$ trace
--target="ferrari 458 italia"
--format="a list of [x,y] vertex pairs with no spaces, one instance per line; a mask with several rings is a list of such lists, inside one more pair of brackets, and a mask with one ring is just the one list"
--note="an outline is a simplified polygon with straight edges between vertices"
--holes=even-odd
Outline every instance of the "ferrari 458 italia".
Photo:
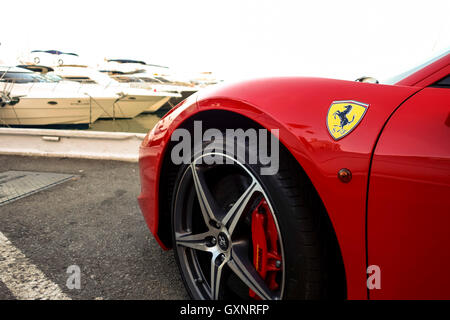
[[[450,299],[450,51],[386,83],[296,77],[261,79],[215,86],[197,93],[170,110],[147,135],[140,149],[141,192],[138,201],[149,228],[163,249],[173,249],[187,292],[195,299]],[[266,151],[276,155],[277,167],[272,173],[263,175],[264,161],[245,161],[254,150],[260,151],[261,144],[249,139],[227,139],[227,132],[232,129],[242,132],[269,132],[266,141],[277,141]],[[189,152],[184,148],[182,162],[173,161],[173,153],[179,151],[180,136],[192,135]],[[245,157],[234,156],[213,145],[226,145]],[[203,132],[213,128],[199,140],[197,130],[200,125]]]

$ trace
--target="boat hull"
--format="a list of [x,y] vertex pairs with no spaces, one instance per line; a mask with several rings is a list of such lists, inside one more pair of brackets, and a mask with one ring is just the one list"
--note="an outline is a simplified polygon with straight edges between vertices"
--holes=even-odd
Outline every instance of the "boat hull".
[[143,114],[144,113],[153,113],[157,111],[158,110],[169,101],[172,97],[164,97],[164,99],[162,99],[158,102],[144,110]]
[[150,110],[148,111],[153,112],[157,110],[171,98],[164,96],[156,96],[128,96],[115,102],[115,103],[105,107],[105,112],[101,116],[101,118],[133,118],[145,111]]
[[0,124],[7,125],[56,125],[61,124],[65,125],[70,124],[88,124],[92,123],[100,117],[102,110],[94,105],[91,105],[89,99],[83,98],[30,98],[24,97],[14,106],[8,105],[0,108]]

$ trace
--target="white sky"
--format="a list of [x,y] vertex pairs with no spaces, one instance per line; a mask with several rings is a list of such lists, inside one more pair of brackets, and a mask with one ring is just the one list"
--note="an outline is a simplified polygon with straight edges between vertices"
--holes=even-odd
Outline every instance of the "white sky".
[[20,53],[35,49],[53,49],[78,53],[86,59],[97,61],[107,58],[130,58],[144,60],[149,63],[168,65],[175,69],[217,72],[219,78],[228,79],[273,75],[319,76],[353,80],[361,75],[370,75],[382,79],[401,72],[413,67],[432,55],[450,46],[450,0],[400,1],[396,0],[382,1],[285,1],[281,0],[265,1],[172,0],[144,1],[131,0],[121,1],[76,0],[72,1],[55,1],[39,0],[31,1],[15,0],[2,2],[2,27],[0,31],[0,60],[8,62]]

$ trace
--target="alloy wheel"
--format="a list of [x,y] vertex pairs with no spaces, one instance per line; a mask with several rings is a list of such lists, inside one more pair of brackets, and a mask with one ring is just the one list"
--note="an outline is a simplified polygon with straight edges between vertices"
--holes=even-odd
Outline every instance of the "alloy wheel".
[[[247,298],[277,300],[282,298],[285,278],[282,238],[272,205],[256,175],[235,159],[220,153],[209,153],[196,158],[183,172],[175,194],[173,223],[174,233],[174,247],[184,280],[194,298],[201,299],[220,299],[229,294],[234,294],[242,298],[242,286],[246,287]],[[213,164],[205,164],[207,156],[214,156],[217,161]],[[232,284],[238,282],[237,286]]]

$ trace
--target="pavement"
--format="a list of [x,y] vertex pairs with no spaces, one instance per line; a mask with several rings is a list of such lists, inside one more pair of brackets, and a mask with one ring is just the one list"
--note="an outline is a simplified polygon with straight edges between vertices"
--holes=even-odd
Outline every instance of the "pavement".
[[[138,164],[126,162],[60,158],[0,156],[0,173],[8,171],[23,171],[61,173],[75,175],[70,180],[6,204],[0,206],[0,300],[9,299],[155,299],[188,299],[180,277],[172,252],[161,250],[147,228],[136,199],[140,190]],[[79,289],[73,285],[73,266],[79,267],[80,275]]]

